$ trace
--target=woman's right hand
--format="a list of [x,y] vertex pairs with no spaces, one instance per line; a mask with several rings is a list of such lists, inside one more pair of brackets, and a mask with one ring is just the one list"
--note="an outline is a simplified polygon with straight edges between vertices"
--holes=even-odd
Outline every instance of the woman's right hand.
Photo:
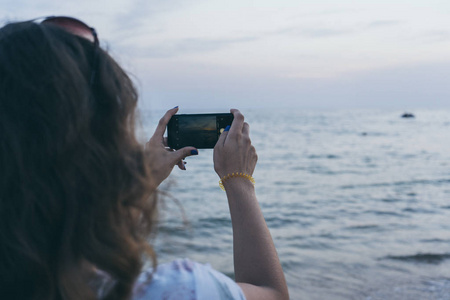
[[257,159],[256,151],[250,140],[249,131],[249,124],[244,121],[244,117],[238,109],[231,109],[230,112],[234,115],[234,119],[230,128],[222,133],[214,149],[214,169],[220,178],[232,173],[244,173],[249,175],[253,174],[256,165]]
[[178,110],[178,106],[167,111],[163,117],[161,118],[153,135],[146,144],[145,149],[151,168],[151,176],[150,180],[155,190],[170,174],[176,164],[181,169],[185,170],[183,159],[192,155],[198,155],[198,150],[193,147],[185,147],[175,151],[168,148],[164,139],[163,135],[166,129],[166,127],[172,116],[176,114]]

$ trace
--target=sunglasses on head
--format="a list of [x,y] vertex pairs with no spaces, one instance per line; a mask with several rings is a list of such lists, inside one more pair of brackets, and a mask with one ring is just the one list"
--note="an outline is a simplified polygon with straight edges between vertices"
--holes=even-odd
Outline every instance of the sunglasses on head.
[[[92,88],[95,80],[96,71],[97,67],[99,42],[97,34],[94,28],[89,26],[83,22],[75,18],[64,16],[50,16],[45,18],[39,23],[44,24],[51,24],[67,31],[72,34],[88,40],[94,44],[95,50],[92,72],[91,73],[90,84]],[[37,19],[33,20],[36,21]]]

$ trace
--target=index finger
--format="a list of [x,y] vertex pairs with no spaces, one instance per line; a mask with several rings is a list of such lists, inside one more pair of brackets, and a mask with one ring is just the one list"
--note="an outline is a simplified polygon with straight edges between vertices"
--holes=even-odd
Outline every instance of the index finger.
[[244,123],[244,117],[240,111],[236,109],[232,109],[229,111],[233,114],[234,118],[233,123],[232,121],[231,127],[229,131],[229,135],[236,135],[242,132],[243,127]]
[[178,110],[178,106],[167,111],[164,116],[160,119],[156,129],[153,136],[157,136],[162,138],[164,133],[166,129],[166,127],[172,116],[176,114]]

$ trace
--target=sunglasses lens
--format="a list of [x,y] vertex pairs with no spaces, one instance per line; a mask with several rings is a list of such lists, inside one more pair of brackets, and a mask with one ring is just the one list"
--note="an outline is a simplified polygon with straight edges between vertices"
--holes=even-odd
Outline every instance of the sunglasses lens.
[[41,23],[52,24],[60,27],[73,34],[86,39],[96,44],[96,39],[93,32],[93,29],[81,21],[73,18],[67,17],[51,17],[46,19]]

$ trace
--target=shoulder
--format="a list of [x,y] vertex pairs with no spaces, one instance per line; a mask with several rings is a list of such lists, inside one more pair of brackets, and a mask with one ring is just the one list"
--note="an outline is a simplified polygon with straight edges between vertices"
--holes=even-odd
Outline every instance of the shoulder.
[[184,299],[188,300],[195,299],[195,283],[193,271],[194,263],[186,259],[175,261],[157,266],[156,270],[150,268],[143,271],[136,281],[133,293],[134,295],[133,300],[144,299]]
[[158,266],[155,271],[151,268],[143,271],[135,284],[133,300],[157,299],[201,300],[206,299],[231,299],[245,300],[243,293],[239,286],[232,280],[223,274],[215,270],[208,264],[202,264],[186,259],[179,259],[172,262],[164,264]]

